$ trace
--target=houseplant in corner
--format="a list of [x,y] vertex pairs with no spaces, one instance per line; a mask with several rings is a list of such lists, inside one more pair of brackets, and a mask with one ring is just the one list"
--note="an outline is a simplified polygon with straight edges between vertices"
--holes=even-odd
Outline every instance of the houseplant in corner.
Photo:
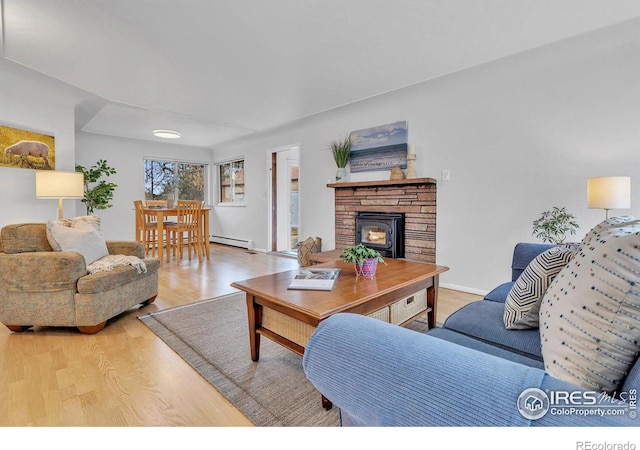
[[575,236],[576,230],[579,226],[575,220],[575,216],[567,212],[565,208],[554,207],[550,210],[544,211],[539,218],[533,221],[533,235],[541,239],[546,243],[563,244],[566,238],[567,232]]
[[113,193],[117,184],[100,179],[104,176],[109,176],[117,173],[113,167],[108,166],[106,160],[99,160],[97,163],[89,168],[76,164],[75,171],[83,173],[84,177],[84,197],[82,200],[86,207],[87,215],[93,214],[95,209],[108,209],[113,205],[109,202],[113,199]]
[[378,262],[386,264],[381,254],[377,250],[367,247],[362,242],[354,245],[344,248],[340,256],[340,257],[344,262],[349,263],[353,262],[354,264],[357,277],[362,276],[367,278],[371,278],[375,276]]
[[352,143],[351,136],[344,137],[346,138],[334,140],[329,144],[336,164],[337,165],[336,182],[346,181],[347,175],[346,167],[349,161]]

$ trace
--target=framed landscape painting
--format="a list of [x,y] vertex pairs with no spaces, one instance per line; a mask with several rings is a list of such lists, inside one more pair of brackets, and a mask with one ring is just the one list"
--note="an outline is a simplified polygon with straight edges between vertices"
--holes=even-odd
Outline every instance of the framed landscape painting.
[[350,135],[353,142],[350,155],[350,172],[362,172],[367,171],[390,170],[397,166],[403,169],[407,168],[408,129],[406,121],[399,121],[394,123],[361,130],[353,131]]
[[19,168],[24,168],[42,170],[51,170],[55,169],[55,137],[30,131],[0,125],[0,166]]

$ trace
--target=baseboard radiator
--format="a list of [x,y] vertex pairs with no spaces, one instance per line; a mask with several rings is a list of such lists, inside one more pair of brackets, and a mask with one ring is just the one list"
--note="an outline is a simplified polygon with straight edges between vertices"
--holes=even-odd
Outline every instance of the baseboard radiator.
[[220,236],[210,235],[210,242],[233,246],[248,249],[252,249],[254,245],[252,240],[247,240]]

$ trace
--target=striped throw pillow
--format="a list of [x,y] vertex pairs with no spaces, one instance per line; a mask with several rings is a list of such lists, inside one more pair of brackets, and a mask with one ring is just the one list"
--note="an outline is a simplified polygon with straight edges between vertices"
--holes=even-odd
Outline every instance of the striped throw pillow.
[[557,246],[544,251],[531,261],[513,285],[506,298],[503,319],[506,329],[525,329],[538,327],[540,304],[545,293],[550,285],[562,268],[566,266],[575,254],[575,250],[568,246]]

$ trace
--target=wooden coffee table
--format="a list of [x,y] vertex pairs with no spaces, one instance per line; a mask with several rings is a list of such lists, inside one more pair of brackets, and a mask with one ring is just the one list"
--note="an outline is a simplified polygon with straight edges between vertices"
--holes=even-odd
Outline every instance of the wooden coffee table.
[[366,315],[399,325],[407,323],[418,316],[427,313],[428,327],[433,328],[436,324],[436,316],[439,275],[449,269],[445,266],[387,258],[384,264],[378,264],[377,274],[373,279],[357,278],[353,265],[338,261],[315,265],[313,267],[337,267],[341,269],[341,273],[332,291],[288,290],[288,286],[298,270],[293,270],[235,282],[230,285],[246,293],[251,358],[254,362],[259,360],[260,346],[260,336],[264,336],[300,355],[304,355],[304,349],[308,339],[320,322],[334,314],[346,312]]

